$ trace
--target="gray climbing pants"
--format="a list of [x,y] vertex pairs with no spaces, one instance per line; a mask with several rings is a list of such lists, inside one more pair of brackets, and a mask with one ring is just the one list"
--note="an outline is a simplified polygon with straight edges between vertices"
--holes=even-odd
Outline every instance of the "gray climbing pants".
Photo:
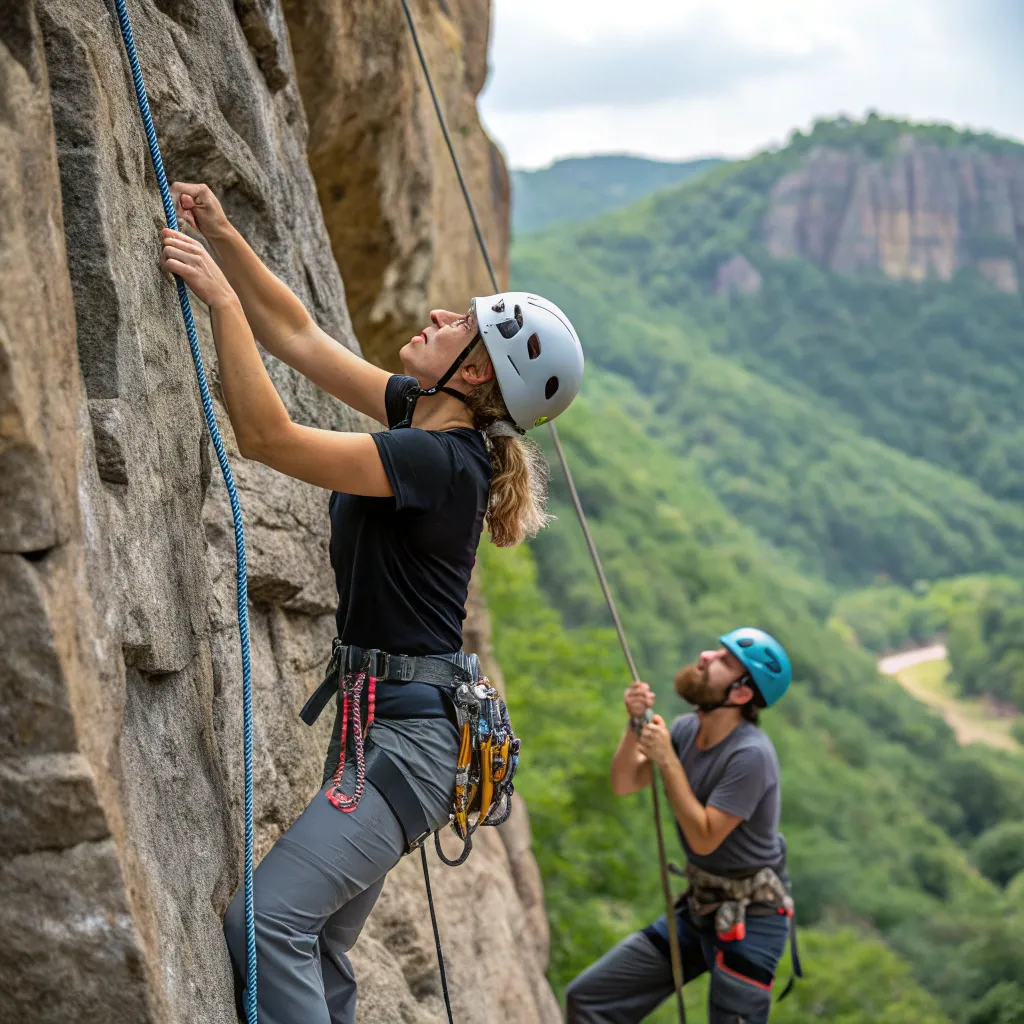
[[[781,916],[748,916],[746,939],[719,944],[712,932],[696,928],[685,909],[676,915],[685,984],[710,969],[708,1024],[766,1024],[770,1014],[772,981],[788,935],[788,918]],[[645,929],[626,938],[571,982],[567,990],[567,1024],[637,1024],[674,993],[664,916]]]
[[[326,797],[327,782],[336,770],[339,749],[337,721],[325,766],[323,786],[295,823],[278,839],[254,873],[254,903],[258,974],[257,1001],[260,1024],[355,1024],[356,980],[347,952],[353,946],[383,886],[386,875],[405,852],[402,829],[380,794],[369,783],[354,813],[342,813]],[[378,720],[371,728],[372,739],[403,767],[433,829],[447,823],[459,742],[455,727],[447,719],[412,719],[408,720]],[[236,970],[244,980],[247,964],[244,891],[240,889],[226,912],[223,928]],[[354,792],[354,758],[349,750],[343,781],[344,792]]]

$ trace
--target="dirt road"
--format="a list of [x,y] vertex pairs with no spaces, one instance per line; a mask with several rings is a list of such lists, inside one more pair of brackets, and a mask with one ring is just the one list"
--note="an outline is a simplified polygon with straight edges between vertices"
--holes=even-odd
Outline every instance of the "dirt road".
[[896,675],[906,669],[925,662],[941,660],[947,658],[947,648],[941,644],[916,649],[885,657],[878,661],[878,668],[881,673],[888,675]]
[[944,645],[937,644],[881,658],[877,664],[881,673],[895,677],[905,690],[918,700],[939,711],[954,732],[960,745],[978,742],[1003,750],[1020,750],[1019,745],[1010,734],[1008,720],[989,714],[979,700],[960,700],[945,691],[941,680],[935,680],[931,686],[925,685],[920,673],[912,670],[929,662],[945,661],[948,652]]

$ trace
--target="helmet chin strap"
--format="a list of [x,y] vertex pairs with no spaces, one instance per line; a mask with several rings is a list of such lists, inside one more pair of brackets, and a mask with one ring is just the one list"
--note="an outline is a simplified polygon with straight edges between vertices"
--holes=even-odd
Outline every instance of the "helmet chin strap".
[[736,705],[732,704],[730,699],[733,691],[743,686],[749,685],[752,677],[748,674],[728,685],[722,700],[716,703],[708,704],[699,704],[695,706],[697,710],[704,713],[709,713],[724,707],[740,707],[743,705]]
[[457,357],[448,369],[430,389],[415,388],[410,390],[407,400],[406,416],[402,421],[396,424],[394,429],[411,426],[412,420],[418,400],[423,397],[431,397],[439,393],[443,393],[459,400],[465,404],[467,400],[466,394],[446,386],[448,382],[455,374],[468,357],[477,343],[482,339],[479,331]]

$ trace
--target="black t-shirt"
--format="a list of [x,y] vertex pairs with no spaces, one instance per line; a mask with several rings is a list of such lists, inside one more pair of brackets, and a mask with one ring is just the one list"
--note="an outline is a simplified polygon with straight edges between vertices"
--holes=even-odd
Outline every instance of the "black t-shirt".
[[[334,492],[330,500],[331,533],[330,552],[338,589],[337,634],[343,643],[400,654],[421,655],[458,652],[462,647],[462,629],[468,588],[488,499],[491,465],[482,433],[469,427],[434,432],[410,427],[373,433],[394,497],[367,497]],[[405,418],[407,393],[418,384],[413,377],[393,375],[386,386],[385,403],[390,426]]]

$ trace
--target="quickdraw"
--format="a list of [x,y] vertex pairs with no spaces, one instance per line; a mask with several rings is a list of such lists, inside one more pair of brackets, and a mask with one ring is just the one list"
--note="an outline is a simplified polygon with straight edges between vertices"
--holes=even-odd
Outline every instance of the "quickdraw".
[[[369,659],[365,658],[358,672],[346,672],[342,674],[339,685],[342,698],[342,720],[340,730],[340,747],[339,762],[326,795],[332,804],[341,811],[348,813],[355,811],[365,790],[366,774],[365,739],[375,717],[376,678],[368,674]],[[353,734],[356,769],[356,784],[352,795],[344,794],[341,789],[342,778],[346,762],[349,722],[350,715],[353,722]],[[364,688],[367,696],[367,720],[365,729],[362,724],[362,712],[361,705]]]
[[440,859],[449,866],[457,866],[466,861],[472,848],[472,835],[480,826],[497,826],[507,820],[511,812],[511,800],[514,790],[513,780],[518,766],[521,742],[513,733],[506,704],[485,678],[477,682],[459,684],[453,695],[458,715],[460,743],[450,821],[451,830],[463,841],[463,850],[457,858],[451,860],[442,850],[439,831],[435,833],[435,849]]

